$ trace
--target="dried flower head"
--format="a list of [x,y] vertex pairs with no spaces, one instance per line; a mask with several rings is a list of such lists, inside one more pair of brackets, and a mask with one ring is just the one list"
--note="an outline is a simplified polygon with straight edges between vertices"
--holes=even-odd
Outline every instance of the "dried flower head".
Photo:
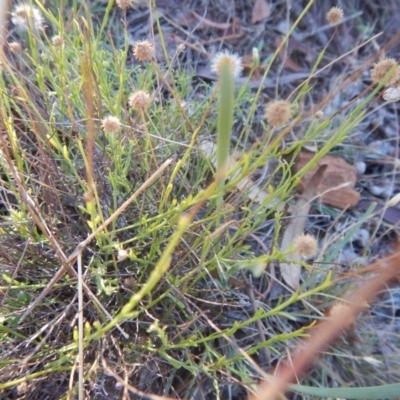
[[279,100],[271,103],[268,106],[265,113],[265,116],[269,124],[273,126],[280,126],[286,124],[289,120],[291,116],[290,104],[286,101]]
[[151,101],[151,97],[150,96],[147,92],[143,91],[137,91],[133,93],[132,93],[129,98],[129,104],[134,110],[138,110],[138,111],[147,109],[149,106]]
[[11,52],[15,54],[20,54],[22,52],[22,48],[20,44],[17,42],[9,42],[8,45],[10,49]]
[[133,289],[135,286],[135,282],[136,282],[132,277],[128,277],[123,279],[123,288],[125,285],[125,288],[129,289]]
[[148,40],[144,40],[142,41],[136,42],[133,52],[135,58],[140,61],[149,61],[154,58],[155,54],[155,50],[153,44]]
[[21,396],[25,394],[29,391],[29,385],[27,381],[20,383],[17,387],[17,393],[20,397]]
[[318,119],[322,119],[324,116],[324,112],[321,110],[319,110],[315,113],[315,117]]
[[84,192],[83,196],[83,200],[84,198],[85,203],[89,203],[93,201],[94,197],[93,189],[89,189],[88,191]]
[[121,262],[127,259],[129,255],[129,254],[126,250],[120,249],[118,249],[117,261],[120,262]]
[[328,12],[326,15],[326,18],[328,22],[332,24],[337,25],[342,21],[343,17],[343,10],[339,7],[332,7]]
[[105,132],[111,133],[115,133],[119,131],[121,125],[120,121],[117,117],[113,116],[109,116],[103,120],[102,123],[102,127]]
[[399,66],[395,60],[391,58],[386,58],[381,60],[375,64],[371,71],[371,78],[374,83],[378,84],[382,82],[382,80],[390,76],[389,80],[387,81],[386,85],[393,85],[399,80],[400,76],[400,70]]
[[125,10],[133,5],[133,0],[116,0],[116,2],[117,6],[123,10]]
[[177,47],[177,54],[179,54],[183,53],[186,49],[186,45],[184,43],[180,43]]
[[53,46],[58,47],[62,46],[64,44],[64,40],[61,36],[57,35],[52,38],[52,42]]
[[312,236],[308,234],[304,234],[300,236],[299,236],[294,240],[293,245],[295,252],[299,255],[304,258],[309,258],[313,256],[317,250],[317,243],[316,239]]
[[22,30],[27,30],[30,26],[34,29],[39,29],[43,28],[44,19],[39,9],[35,7],[28,4],[21,4],[16,7],[14,12],[11,15],[11,20],[15,26]]
[[227,51],[223,51],[216,54],[213,58],[211,64],[211,70],[219,76],[221,75],[222,68],[224,65],[228,65],[230,70],[232,73],[234,78],[238,78],[241,74],[243,69],[242,60],[237,54],[233,54]]

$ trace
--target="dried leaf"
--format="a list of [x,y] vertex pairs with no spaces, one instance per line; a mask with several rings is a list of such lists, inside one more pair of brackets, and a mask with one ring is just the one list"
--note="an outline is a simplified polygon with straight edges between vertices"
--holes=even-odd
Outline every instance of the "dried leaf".
[[386,204],[386,207],[389,207],[397,205],[400,201],[400,193],[398,193],[390,199]]
[[[312,201],[318,193],[318,188],[324,175],[326,169],[325,165],[318,168],[311,178],[307,187],[302,196],[297,201],[292,210],[292,218],[283,235],[281,246],[281,251],[286,251],[298,236],[303,234],[308,215],[310,210]],[[284,280],[291,288],[296,289],[298,288],[300,282],[301,270],[301,265],[296,263],[301,259],[299,255],[293,253],[287,256],[286,260],[293,262],[285,263],[287,262],[280,263],[281,274]]]
[[[327,155],[323,157],[318,161],[317,166],[327,165],[324,177],[318,188],[318,193],[321,194],[320,201],[325,204],[341,209],[355,206],[359,202],[360,194],[354,188],[357,178],[357,174],[356,169],[341,158]],[[305,165],[311,161],[315,154],[305,151],[301,151],[296,159],[293,172],[296,173],[302,169]],[[298,187],[300,193],[307,187],[314,172],[314,170],[307,173],[302,179]]]
[[400,100],[400,87],[390,87],[384,92],[383,96],[384,100],[391,102],[396,102]]
[[269,4],[266,0],[256,0],[252,11],[252,24],[255,24],[267,18],[271,15],[271,8]]

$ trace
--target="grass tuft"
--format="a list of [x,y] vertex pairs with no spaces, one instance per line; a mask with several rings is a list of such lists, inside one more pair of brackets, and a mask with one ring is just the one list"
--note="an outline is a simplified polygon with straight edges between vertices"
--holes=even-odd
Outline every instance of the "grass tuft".
[[[3,398],[34,399],[49,391],[54,398],[128,398],[149,393],[176,398],[198,398],[239,399],[255,393],[257,382],[289,355],[288,348],[300,343],[349,288],[370,272],[360,261],[345,265],[342,255],[352,247],[356,233],[368,225],[375,233],[370,242],[393,235],[392,228],[374,225],[381,214],[371,205],[365,210],[337,210],[319,203],[320,194],[310,200],[313,211],[309,216],[295,215],[298,184],[307,173],[315,172],[319,161],[329,153],[340,154],[354,162],[354,135],[369,121],[382,86],[393,83],[389,75],[381,72],[376,87],[369,86],[344,105],[336,100],[360,77],[363,69],[348,74],[321,100],[317,78],[340,59],[325,61],[342,22],[315,56],[308,76],[280,94],[270,91],[269,81],[277,79],[277,66],[296,29],[300,29],[314,2],[308,1],[274,51],[265,58],[259,46],[252,46],[252,63],[249,69],[240,57],[224,50],[214,60],[210,78],[203,79],[181,44],[172,55],[162,28],[167,19],[154,5],[132,4],[152,20],[149,36],[132,41],[128,17],[140,11],[128,2],[54,2],[48,6],[34,0],[12,10],[15,29],[9,31],[8,46],[1,54],[0,91],[0,258],[1,268],[0,349],[0,391]],[[348,385],[373,386],[398,379],[395,357],[389,359],[393,366],[387,381],[377,365],[362,358],[383,345],[361,318],[359,336],[345,339],[323,355],[304,381],[309,386],[331,387]],[[304,238],[312,239],[311,249],[299,250],[299,241],[282,247],[282,239],[293,220],[304,217]],[[301,275],[296,290],[285,282],[280,265],[293,265],[295,251],[312,259],[298,260]],[[295,173],[296,156],[305,148],[314,150],[312,160]],[[363,264],[378,254],[364,245]],[[388,353],[376,351],[378,361],[388,360]],[[356,356],[346,340],[358,343]],[[186,45],[198,50],[202,47],[188,39]],[[384,324],[371,313],[372,324]],[[365,41],[354,48],[358,51],[371,42]]]

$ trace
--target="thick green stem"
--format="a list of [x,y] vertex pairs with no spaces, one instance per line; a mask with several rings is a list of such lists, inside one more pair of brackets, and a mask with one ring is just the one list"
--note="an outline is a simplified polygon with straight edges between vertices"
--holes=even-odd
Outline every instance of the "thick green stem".
[[[221,65],[221,73],[219,81],[219,106],[218,115],[217,138],[217,174],[220,178],[219,189],[224,185],[224,177],[227,171],[230,147],[232,127],[233,123],[234,90],[234,78],[232,68],[228,60]],[[220,214],[222,206],[223,193],[221,191],[218,198],[217,207],[218,214]]]

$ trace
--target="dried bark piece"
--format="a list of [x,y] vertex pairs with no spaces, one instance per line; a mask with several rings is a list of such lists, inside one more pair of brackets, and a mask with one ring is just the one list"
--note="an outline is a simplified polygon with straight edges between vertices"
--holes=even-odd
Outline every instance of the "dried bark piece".
[[[354,189],[357,178],[357,173],[355,168],[349,164],[342,158],[326,155],[318,161],[316,168],[326,165],[326,169],[323,178],[318,186],[318,193],[321,195],[319,199],[322,203],[328,205],[341,209],[352,207],[356,205],[360,198],[360,194]],[[307,151],[301,151],[297,157],[292,171],[296,173],[302,169],[313,158],[315,154]],[[305,175],[301,180],[298,186],[298,190],[302,192],[307,188],[314,173],[314,169]]]

